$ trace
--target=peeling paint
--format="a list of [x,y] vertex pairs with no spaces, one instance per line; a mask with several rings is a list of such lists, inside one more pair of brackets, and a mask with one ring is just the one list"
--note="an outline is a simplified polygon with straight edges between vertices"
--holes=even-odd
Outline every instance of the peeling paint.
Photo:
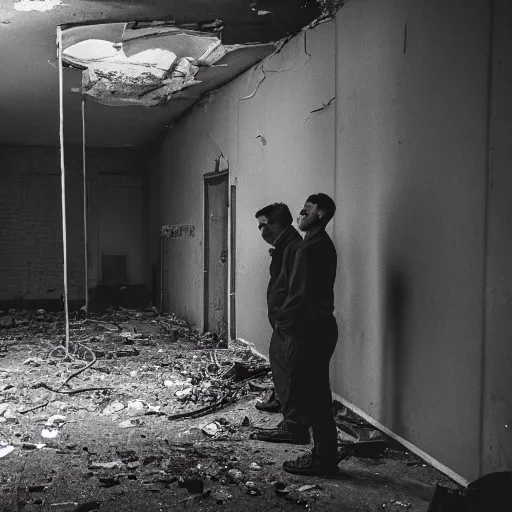
[[324,104],[319,108],[315,109],[310,112],[310,114],[322,111],[328,108],[331,104],[337,98],[333,97],[328,102]]
[[59,6],[66,6],[69,4],[63,4],[61,0],[20,0],[14,3],[14,8],[15,10],[23,12],[35,11],[40,12],[46,12],[51,10]]

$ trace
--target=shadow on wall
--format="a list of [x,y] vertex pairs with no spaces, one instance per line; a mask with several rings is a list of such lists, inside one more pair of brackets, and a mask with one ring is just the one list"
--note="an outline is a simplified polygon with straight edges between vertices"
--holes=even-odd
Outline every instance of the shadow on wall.
[[404,427],[402,421],[402,406],[403,398],[402,393],[405,382],[404,373],[406,366],[406,331],[408,293],[407,286],[407,279],[399,265],[390,265],[385,268],[384,285],[385,313],[383,366],[384,365],[381,402],[384,406],[385,424],[400,437],[404,435]]

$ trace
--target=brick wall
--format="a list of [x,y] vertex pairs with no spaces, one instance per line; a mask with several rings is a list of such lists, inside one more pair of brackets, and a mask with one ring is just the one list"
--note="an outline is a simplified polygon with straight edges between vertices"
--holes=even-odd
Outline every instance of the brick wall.
[[[63,292],[63,263],[60,168],[60,154],[58,148],[0,147],[0,300],[11,300],[15,299],[32,300],[58,299]],[[84,252],[82,162],[81,147],[66,148],[66,168],[68,276],[69,297],[72,301],[84,298]],[[99,173],[115,170],[140,171],[139,153],[132,149],[88,149],[88,176],[92,179]]]

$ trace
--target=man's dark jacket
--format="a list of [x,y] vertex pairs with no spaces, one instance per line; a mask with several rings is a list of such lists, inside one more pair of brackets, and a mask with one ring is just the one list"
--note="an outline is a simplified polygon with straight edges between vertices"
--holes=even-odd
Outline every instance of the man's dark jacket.
[[323,322],[326,318],[332,316],[334,309],[334,288],[337,266],[337,256],[335,247],[328,234],[323,230],[302,241],[296,253],[295,260],[288,279],[283,284],[288,291],[287,297],[276,317],[276,328],[280,333],[292,335],[300,333],[304,328],[313,326]]
[[291,224],[281,234],[276,242],[274,250],[272,252],[272,258],[270,268],[270,279],[267,290],[268,318],[273,329],[275,326],[275,319],[277,312],[282,306],[288,295],[288,284],[298,246],[304,240]]

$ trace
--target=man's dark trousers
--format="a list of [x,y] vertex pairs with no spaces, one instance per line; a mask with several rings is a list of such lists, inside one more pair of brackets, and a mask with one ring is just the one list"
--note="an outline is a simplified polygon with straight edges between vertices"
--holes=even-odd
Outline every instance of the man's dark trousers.
[[291,370],[287,359],[285,338],[279,334],[275,329],[271,338],[269,349],[269,360],[272,372],[275,391],[276,396],[282,407],[283,420],[289,430],[294,431],[302,431],[309,428],[303,416],[302,411],[290,405]]
[[[288,294],[287,283],[295,259],[295,255],[302,238],[291,224],[282,233],[276,242],[270,267],[270,279],[267,290],[268,317],[273,330],[269,348],[269,360],[273,376],[276,397],[283,405],[289,392],[289,371],[286,364],[286,356],[284,348],[284,341],[275,331],[275,318]],[[298,421],[291,416],[287,417],[283,414],[286,423],[291,424]]]
[[274,329],[270,342],[269,349],[269,362],[271,367],[276,397],[282,405],[286,402],[286,398],[288,394],[289,380],[289,372],[286,363],[286,357],[284,341]]
[[332,398],[329,379],[329,363],[335,348],[338,336],[338,328],[334,316],[330,315],[307,326],[295,335],[285,335],[286,360],[289,367],[289,391],[283,404],[284,413],[297,418],[304,418],[304,427],[312,426],[314,443],[313,457],[319,462],[328,466],[336,465],[337,451],[337,431],[332,410]]

